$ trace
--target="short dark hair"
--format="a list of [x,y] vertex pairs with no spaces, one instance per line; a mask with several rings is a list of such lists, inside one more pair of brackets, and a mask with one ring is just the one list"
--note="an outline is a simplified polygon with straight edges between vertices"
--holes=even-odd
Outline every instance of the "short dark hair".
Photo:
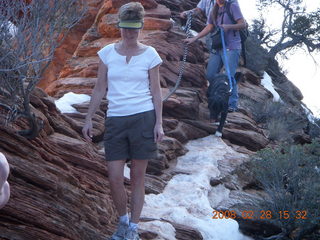
[[121,6],[118,12],[118,17],[120,21],[129,21],[134,20],[143,21],[143,20],[145,13],[144,8],[140,2],[130,2]]

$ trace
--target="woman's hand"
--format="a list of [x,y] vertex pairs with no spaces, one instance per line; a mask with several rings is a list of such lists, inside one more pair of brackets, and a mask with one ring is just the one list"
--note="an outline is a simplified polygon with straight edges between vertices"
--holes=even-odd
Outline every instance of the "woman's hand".
[[184,11],[180,13],[180,18],[181,18],[185,19],[187,15],[188,11]]
[[180,17],[184,19],[186,18],[189,12],[191,12],[192,16],[194,14],[199,14],[203,11],[199,8],[197,7],[195,8],[190,10],[184,11],[180,13]]
[[205,28],[199,33],[194,37],[185,39],[182,41],[188,44],[188,45],[194,42],[199,39],[200,39],[208,34],[212,31],[214,27],[213,24],[207,24]]
[[84,127],[83,125],[82,133],[84,137],[87,140],[85,141],[91,142],[92,140],[93,135],[92,134],[93,125],[92,124],[92,120],[90,119],[91,120],[86,120]]
[[183,42],[188,44],[188,45],[196,41],[198,39],[195,37],[191,37],[193,38],[188,38],[183,40]]
[[164,136],[164,132],[163,129],[162,124],[156,124],[154,128],[154,142],[161,142]]

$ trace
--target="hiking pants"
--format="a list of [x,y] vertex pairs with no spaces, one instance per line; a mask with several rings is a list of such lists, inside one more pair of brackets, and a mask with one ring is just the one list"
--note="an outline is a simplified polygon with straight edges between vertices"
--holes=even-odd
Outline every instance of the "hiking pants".
[[[231,95],[229,99],[229,108],[238,109],[238,89],[236,81],[234,77],[238,64],[241,52],[241,49],[236,49],[234,50],[227,50],[227,54],[230,73],[232,78],[232,87],[233,87]],[[223,56],[223,50],[216,50],[218,51],[213,50],[210,54],[210,57],[208,62],[206,76],[209,83],[210,85],[214,79],[214,78],[216,74],[220,73],[221,69],[225,64],[225,60]],[[227,73],[225,70],[225,74],[227,75]]]

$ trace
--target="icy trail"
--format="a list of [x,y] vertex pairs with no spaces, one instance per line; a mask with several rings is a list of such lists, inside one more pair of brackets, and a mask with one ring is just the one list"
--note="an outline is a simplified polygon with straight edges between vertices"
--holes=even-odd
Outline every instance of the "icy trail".
[[[228,146],[219,138],[209,136],[201,139],[190,141],[186,146],[189,152],[178,159],[177,165],[174,171],[186,173],[175,175],[169,182],[161,195],[150,194],[146,196],[142,216],[151,218],[162,219],[192,227],[200,231],[205,240],[247,240],[252,239],[240,234],[237,221],[229,219],[212,219],[214,209],[210,205],[210,198],[212,191],[218,193],[215,200],[223,200],[228,194],[225,188],[220,186],[213,188],[210,184],[210,177],[217,177],[220,173],[218,169],[218,160],[222,160],[226,157],[235,157],[241,155]],[[150,222],[141,223],[141,229],[150,230],[158,233],[161,237],[156,239],[176,240],[173,225],[160,221],[152,221]]]

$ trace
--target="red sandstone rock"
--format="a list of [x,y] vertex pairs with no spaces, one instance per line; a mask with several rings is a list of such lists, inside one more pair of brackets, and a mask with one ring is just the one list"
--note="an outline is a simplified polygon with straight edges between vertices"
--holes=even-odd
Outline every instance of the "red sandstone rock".
[[269,141],[263,134],[255,132],[251,130],[236,129],[234,128],[230,129],[226,126],[223,130],[223,137],[227,138],[231,143],[242,146],[246,146],[249,150],[253,151],[257,151],[261,149],[266,147],[269,142]]
[[37,95],[33,97],[38,110],[47,118],[46,124],[50,124],[56,133],[46,133],[43,129],[38,138],[30,141],[16,134],[13,130],[0,126],[0,149],[6,155],[11,168],[10,180],[12,191],[12,198],[0,212],[0,238],[12,239],[13,236],[23,239],[102,239],[112,233],[111,225],[116,219],[115,211],[110,197],[107,173],[104,157],[98,153],[95,147],[90,143],[85,142],[80,135],[64,120],[48,97],[41,96],[41,91],[36,91]]
[[147,9],[145,15],[145,17],[149,17],[165,19],[170,19],[171,15],[171,11],[166,6],[162,5],[158,5],[157,8],[151,9]]
[[145,17],[144,20],[144,30],[158,30],[167,31],[172,27],[173,23],[169,20],[156,18],[150,17]]
[[108,44],[116,42],[119,39],[117,38],[100,38],[100,39],[90,42],[82,42],[82,43],[77,49],[74,54],[74,56],[81,57],[88,57],[97,56],[97,52],[102,48]]
[[242,74],[244,75],[244,79],[255,85],[260,85],[261,83],[261,76],[260,78],[257,74],[250,70],[246,68],[240,67],[239,69]]
[[104,16],[103,16],[99,22],[98,25],[98,31],[101,35],[102,37],[107,38],[119,38],[121,37],[119,28],[117,27],[118,19],[117,15],[115,14],[108,14]]
[[198,118],[199,106],[200,100],[198,95],[197,92],[193,91],[190,89],[178,89],[172,97],[171,97],[165,102],[164,103],[164,107],[163,112],[164,116],[168,116],[173,117],[179,119],[196,119]]
[[[70,59],[68,62],[61,71],[59,77],[59,78],[74,77],[96,77],[98,68],[99,59],[98,55],[93,57],[77,58],[77,57]],[[88,71],[88,67],[90,69],[94,69],[96,70],[95,75],[83,75]],[[51,91],[51,89],[49,88],[45,90],[47,91]]]
[[110,14],[116,14],[118,11],[118,9],[113,8],[112,3],[112,1],[108,0],[109,1],[104,1],[104,2],[97,15],[96,18],[95,23],[100,22],[101,18],[105,15],[109,13]]
[[68,35],[64,41],[61,45],[55,52],[53,61],[50,63],[49,67],[45,72],[42,77],[38,85],[40,87],[44,89],[52,82],[56,80],[59,72],[61,70],[67,59],[71,57],[74,51],[77,47],[83,36],[93,23],[101,5],[104,0],[86,0],[88,8],[87,14],[75,28],[70,31]]
[[239,83],[239,88],[238,92],[242,95],[249,99],[251,99],[256,102],[264,102],[267,100],[272,98],[273,97],[271,93],[261,85],[258,86],[254,85],[247,81],[245,81]]
[[183,122],[179,122],[175,129],[174,129],[170,131],[166,132],[166,135],[177,139],[182,143],[186,143],[188,141],[192,139],[196,139],[205,137],[209,134],[207,132],[199,128],[195,127],[194,126]]
[[96,82],[96,78],[62,78],[57,81],[53,82],[47,89],[48,93],[53,96],[59,98],[68,92],[72,92],[80,94],[81,93],[88,92],[87,90],[93,88]]

